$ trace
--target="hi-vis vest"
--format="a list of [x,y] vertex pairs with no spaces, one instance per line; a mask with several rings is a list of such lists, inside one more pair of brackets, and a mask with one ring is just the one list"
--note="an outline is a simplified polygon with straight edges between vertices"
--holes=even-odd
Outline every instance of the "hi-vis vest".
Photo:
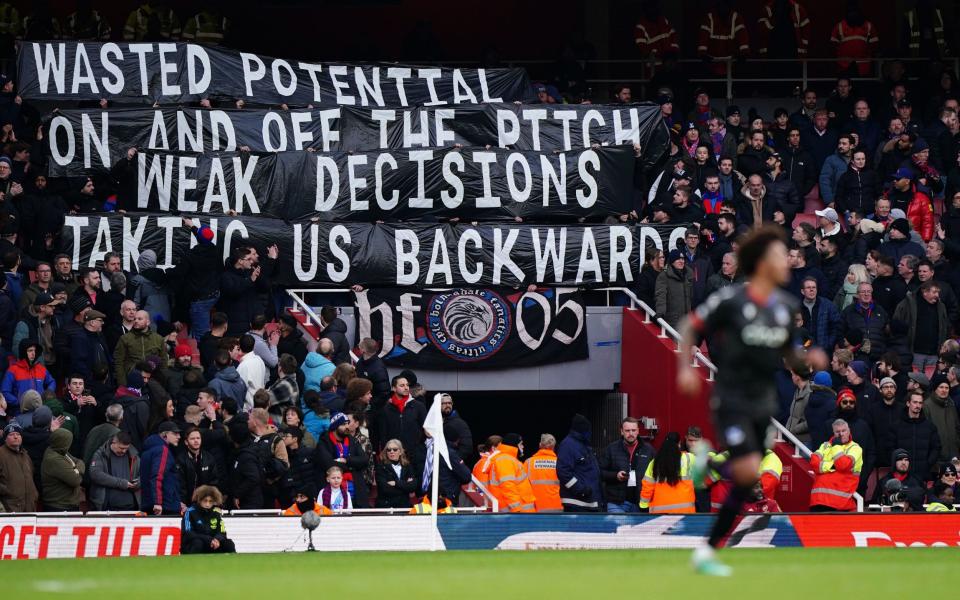
[[681,455],[680,472],[680,479],[676,485],[671,485],[666,482],[658,482],[653,478],[655,460],[650,461],[643,478],[639,504],[640,508],[649,508],[649,513],[696,513],[695,491],[691,475],[691,471],[694,460],[693,455],[684,451]]
[[654,55],[660,57],[670,52],[679,53],[679,46],[675,29],[665,17],[661,16],[655,21],[651,21],[645,18],[641,18],[635,27],[635,43],[643,56]]
[[[796,40],[797,52],[800,57],[806,56],[808,51],[810,22],[805,9],[795,0],[790,0],[789,6],[791,22],[793,26]],[[763,14],[758,21],[761,40],[759,51],[761,56],[767,55],[770,37],[775,25],[774,21],[773,6],[774,2],[771,0],[766,3]]]
[[[415,514],[419,515],[426,514],[432,514],[433,511],[429,496],[424,496],[421,502],[412,507],[408,514]],[[438,511],[438,514],[454,514],[458,511],[448,502],[446,507]]]
[[[865,76],[869,74],[870,66],[870,58],[879,42],[874,25],[870,21],[866,21],[860,26],[856,27],[852,26],[844,20],[836,24],[831,35],[831,40],[836,46],[836,51],[838,59],[837,64],[841,70],[846,70],[854,62],[860,75]],[[861,59],[852,61],[849,59]]]
[[142,5],[130,13],[125,24],[123,35],[124,41],[141,41],[147,33],[150,17],[155,13],[159,22],[159,32],[164,38],[175,39],[181,35],[180,24],[173,10],[159,5],[155,6]]
[[948,507],[942,503],[937,501],[938,502],[932,502],[927,505],[926,512],[958,512],[955,506]]
[[[919,26],[919,17],[915,8],[906,11],[905,18],[909,33],[909,40],[908,44],[909,50],[912,56],[918,56],[920,48],[921,34]],[[947,49],[944,34],[944,23],[942,14],[939,8],[934,8],[934,15],[935,20],[933,29],[934,41],[941,54],[945,54]]]
[[229,24],[227,18],[204,11],[192,16],[185,24],[182,36],[184,40],[188,40],[195,41],[202,44],[218,44],[222,43]]
[[[783,467],[781,460],[773,450],[766,450],[761,461],[759,476],[765,499],[774,500],[781,478]],[[705,482],[710,488],[711,512],[717,512],[721,508],[732,487],[732,483],[727,480],[723,480],[717,471],[711,469]],[[715,466],[724,463],[729,457],[729,452],[719,453],[710,453],[710,460]]]
[[562,503],[559,492],[559,478],[556,471],[557,456],[553,450],[547,449],[542,449],[524,462],[524,469],[536,500],[535,503],[537,512],[550,511],[562,511]]
[[516,457],[518,453],[518,448],[501,443],[498,447],[499,452],[492,457],[488,489],[497,498],[500,512],[536,512],[535,497],[523,466]]
[[832,440],[823,443],[809,460],[816,473],[811,494],[811,506],[818,505],[846,511],[855,510],[856,504],[853,497],[858,487],[863,463],[863,450],[854,440],[844,445],[832,444]]

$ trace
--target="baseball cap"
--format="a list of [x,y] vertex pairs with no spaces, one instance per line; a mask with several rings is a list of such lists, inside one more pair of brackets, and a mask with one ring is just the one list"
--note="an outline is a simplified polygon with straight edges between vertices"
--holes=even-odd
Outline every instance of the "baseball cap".
[[159,425],[158,429],[158,433],[170,432],[179,433],[181,432],[180,428],[175,422],[169,421],[165,421]]
[[36,297],[33,302],[33,306],[44,306],[52,303],[56,300],[54,298],[51,294],[44,292],[40,292]]
[[897,102],[897,107],[900,108],[908,107],[912,107],[912,102],[909,100],[905,98],[901,99]]
[[84,315],[84,323],[92,321],[96,319],[100,319],[105,320],[107,316],[103,313],[95,310],[91,310]]
[[815,210],[816,216],[825,218],[834,223],[839,223],[839,217],[835,209],[828,207],[822,210]]
[[908,179],[913,180],[913,171],[906,167],[900,167],[892,176],[893,180]]

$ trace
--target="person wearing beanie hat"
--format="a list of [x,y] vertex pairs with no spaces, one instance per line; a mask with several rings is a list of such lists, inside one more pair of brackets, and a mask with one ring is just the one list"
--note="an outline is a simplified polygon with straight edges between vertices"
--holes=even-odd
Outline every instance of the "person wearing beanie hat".
[[491,458],[490,477],[488,488],[498,501],[500,512],[523,513],[529,513],[536,512],[536,498],[529,480],[525,475],[523,464],[519,460],[523,452],[522,438],[516,433],[509,433],[503,436],[503,440],[497,448],[498,452]]
[[[347,493],[344,502],[349,501],[353,506],[368,507],[368,490],[364,475],[368,465],[368,455],[352,432],[356,431],[357,421],[353,414],[335,413],[331,417],[329,431],[318,439],[315,456],[319,472],[327,472],[329,484],[329,468],[339,466],[342,470],[342,484]],[[320,501],[330,508],[336,508],[328,503]],[[333,485],[335,490],[340,485]]]
[[604,501],[602,494],[599,464],[592,449],[591,423],[582,415],[576,414],[572,420],[570,433],[563,439],[557,449],[557,473],[560,483],[560,494],[564,512],[599,512]]
[[23,445],[23,429],[17,422],[11,422],[3,428],[0,443],[0,498],[0,507],[7,512],[35,512],[38,498],[38,494],[34,479],[34,472],[33,461]]
[[[179,399],[181,390],[185,388],[185,381],[190,380],[197,381],[199,385],[191,385],[191,389],[205,386],[206,382],[201,368],[192,364],[193,348],[185,342],[182,341],[175,346],[173,353],[174,361],[171,367],[162,369],[163,376],[166,382],[166,389],[174,399]],[[185,402],[193,402],[196,398],[196,393],[191,393],[192,397],[188,397],[178,400],[178,414],[182,414],[181,400]]]
[[692,270],[686,263],[686,259],[682,251],[678,249],[674,249],[668,254],[666,266],[657,277],[655,288],[655,311],[670,325],[676,327],[680,320],[689,313],[692,307],[694,275]]
[[931,378],[930,392],[924,403],[924,415],[936,428],[939,434],[941,445],[939,457],[940,462],[948,462],[954,457],[960,455],[960,419],[955,405],[950,395],[950,384],[945,374],[937,373]]
[[[891,488],[898,491],[902,497],[906,490],[926,490],[926,484],[912,473],[911,464],[911,458],[909,452],[903,448],[896,448],[883,457],[883,463],[889,465],[891,469],[889,473],[878,480],[871,503],[889,507],[894,504],[890,499]],[[892,480],[899,482],[899,486],[888,483]]]
[[866,362],[859,360],[851,362],[847,371],[847,386],[855,395],[857,405],[865,409],[875,403],[880,396],[879,391],[871,382],[869,368]]
[[20,397],[28,390],[34,390],[38,392],[53,391],[56,387],[56,382],[41,362],[42,357],[40,344],[36,340],[26,339],[19,342],[19,360],[9,367],[0,384],[0,389],[6,402],[6,412],[8,416],[16,416],[20,409]]
[[210,315],[219,298],[220,292],[220,275],[223,270],[222,254],[214,242],[214,233],[209,227],[185,217],[183,223],[184,227],[191,230],[197,242],[180,260],[170,276],[171,281],[180,282],[184,295],[189,302],[190,328],[191,336],[198,341],[211,330]]
[[[863,464],[860,475],[860,482],[857,487],[858,493],[865,497],[869,477],[875,465],[877,446],[870,424],[864,416],[870,407],[858,407],[858,399],[852,390],[843,387],[838,393],[833,415],[829,420],[831,424],[837,419],[845,420],[851,433],[852,439],[861,447]],[[832,431],[827,431],[827,440]]]

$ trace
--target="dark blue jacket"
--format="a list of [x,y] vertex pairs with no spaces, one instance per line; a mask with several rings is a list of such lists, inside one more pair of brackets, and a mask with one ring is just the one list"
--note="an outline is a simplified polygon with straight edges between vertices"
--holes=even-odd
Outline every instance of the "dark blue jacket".
[[803,416],[807,421],[807,425],[810,429],[810,448],[815,450],[833,435],[833,421],[829,418],[837,408],[837,393],[828,387],[817,385],[811,385],[810,397],[807,401],[807,406],[803,410]]
[[141,456],[141,509],[149,514],[156,503],[162,505],[164,511],[169,511],[179,513],[181,498],[179,474],[174,447],[164,442],[159,435],[155,434],[148,437],[144,444],[145,449]]
[[801,305],[804,313],[804,327],[814,340],[815,344],[825,349],[828,353],[832,352],[839,333],[841,322],[840,313],[832,302],[823,297],[818,297],[811,311],[808,319],[806,305]]
[[602,507],[603,501],[599,464],[590,444],[590,434],[571,431],[557,448],[557,472],[560,483],[560,495],[563,506],[575,510],[599,511]]

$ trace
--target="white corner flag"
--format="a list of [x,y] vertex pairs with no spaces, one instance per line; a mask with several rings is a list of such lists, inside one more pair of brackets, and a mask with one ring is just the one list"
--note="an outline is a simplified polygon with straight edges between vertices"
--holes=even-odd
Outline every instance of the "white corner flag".
[[443,420],[441,412],[441,394],[437,393],[434,397],[433,403],[428,412],[423,427],[433,440],[433,451],[432,461],[433,467],[431,487],[431,517],[433,525],[433,532],[431,550],[438,550],[439,532],[437,524],[438,512],[437,508],[438,502],[439,470],[439,457],[443,457],[448,467],[452,469],[443,429]]

